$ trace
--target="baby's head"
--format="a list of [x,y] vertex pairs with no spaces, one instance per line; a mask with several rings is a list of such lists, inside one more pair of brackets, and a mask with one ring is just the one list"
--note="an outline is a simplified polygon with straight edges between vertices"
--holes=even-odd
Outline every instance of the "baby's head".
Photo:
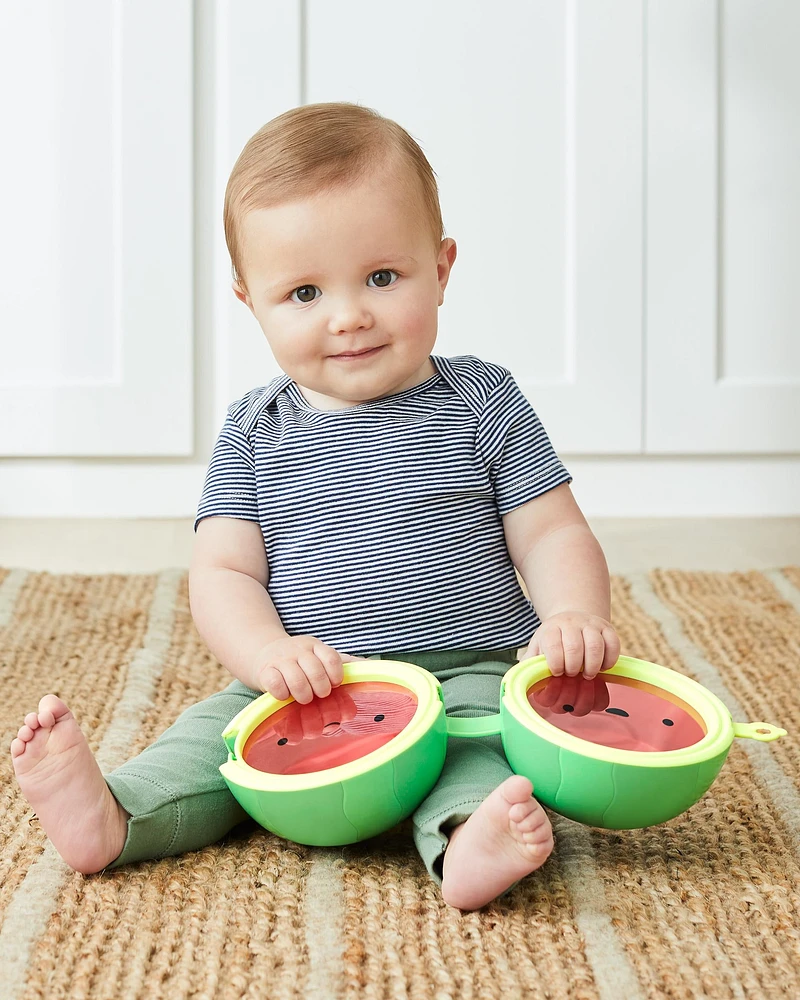
[[[436,339],[438,311],[456,254],[455,241],[444,238],[435,176],[422,150],[404,129],[370,109],[346,102],[300,106],[270,121],[247,142],[231,173],[225,196],[224,228],[233,268],[233,291],[254,313],[281,368],[295,380],[315,407],[333,409],[368,401],[414,386],[434,373],[429,357]],[[336,356],[371,349],[360,358]]]

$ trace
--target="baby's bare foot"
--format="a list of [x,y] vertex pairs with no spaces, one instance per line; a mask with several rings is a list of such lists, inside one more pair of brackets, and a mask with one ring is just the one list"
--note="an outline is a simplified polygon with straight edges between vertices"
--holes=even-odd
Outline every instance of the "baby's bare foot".
[[42,827],[65,862],[77,871],[87,874],[99,871],[118,857],[125,843],[129,815],[113,796],[74,717],[62,700],[49,693],[40,700],[38,711],[28,714],[11,746],[14,770],[21,789],[37,816]]
[[544,810],[532,796],[532,784],[525,776],[513,775],[498,786],[465,823],[453,828],[444,857],[442,895],[446,903],[464,910],[477,909],[494,899],[514,883],[542,865],[553,849],[552,829]]

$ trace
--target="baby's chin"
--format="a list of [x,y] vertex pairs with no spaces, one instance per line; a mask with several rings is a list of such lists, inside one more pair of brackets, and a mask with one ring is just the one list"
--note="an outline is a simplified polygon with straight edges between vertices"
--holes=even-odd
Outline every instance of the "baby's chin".
[[330,409],[347,407],[374,401],[400,392],[421,383],[435,374],[436,370],[427,353],[424,357],[402,358],[393,353],[391,345],[382,345],[378,352],[361,360],[346,360],[332,356],[322,357],[313,371],[294,369],[290,366],[284,369],[294,380],[307,400],[314,406]]

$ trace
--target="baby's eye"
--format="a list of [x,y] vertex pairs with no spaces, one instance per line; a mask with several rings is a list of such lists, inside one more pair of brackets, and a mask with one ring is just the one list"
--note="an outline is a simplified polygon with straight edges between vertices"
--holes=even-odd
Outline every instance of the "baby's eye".
[[395,275],[395,281],[398,276],[397,273],[391,270],[385,269],[383,270],[375,271],[370,276],[371,281],[374,277],[376,280],[376,285],[372,287],[387,287],[394,283],[389,276]]
[[[305,285],[294,289],[290,297],[294,301],[304,304],[314,301],[317,296],[312,294],[314,290],[319,291],[318,287],[313,285]],[[312,293],[311,297],[305,297],[308,292]],[[294,298],[296,292],[299,296],[298,300]]]

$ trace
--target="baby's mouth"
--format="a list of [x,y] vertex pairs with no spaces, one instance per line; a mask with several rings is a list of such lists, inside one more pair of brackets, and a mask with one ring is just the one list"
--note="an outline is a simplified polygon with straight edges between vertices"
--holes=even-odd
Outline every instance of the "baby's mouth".
[[340,360],[356,360],[360,358],[365,358],[373,356],[379,351],[381,350],[383,345],[381,345],[376,347],[356,352],[344,352],[330,357]]

